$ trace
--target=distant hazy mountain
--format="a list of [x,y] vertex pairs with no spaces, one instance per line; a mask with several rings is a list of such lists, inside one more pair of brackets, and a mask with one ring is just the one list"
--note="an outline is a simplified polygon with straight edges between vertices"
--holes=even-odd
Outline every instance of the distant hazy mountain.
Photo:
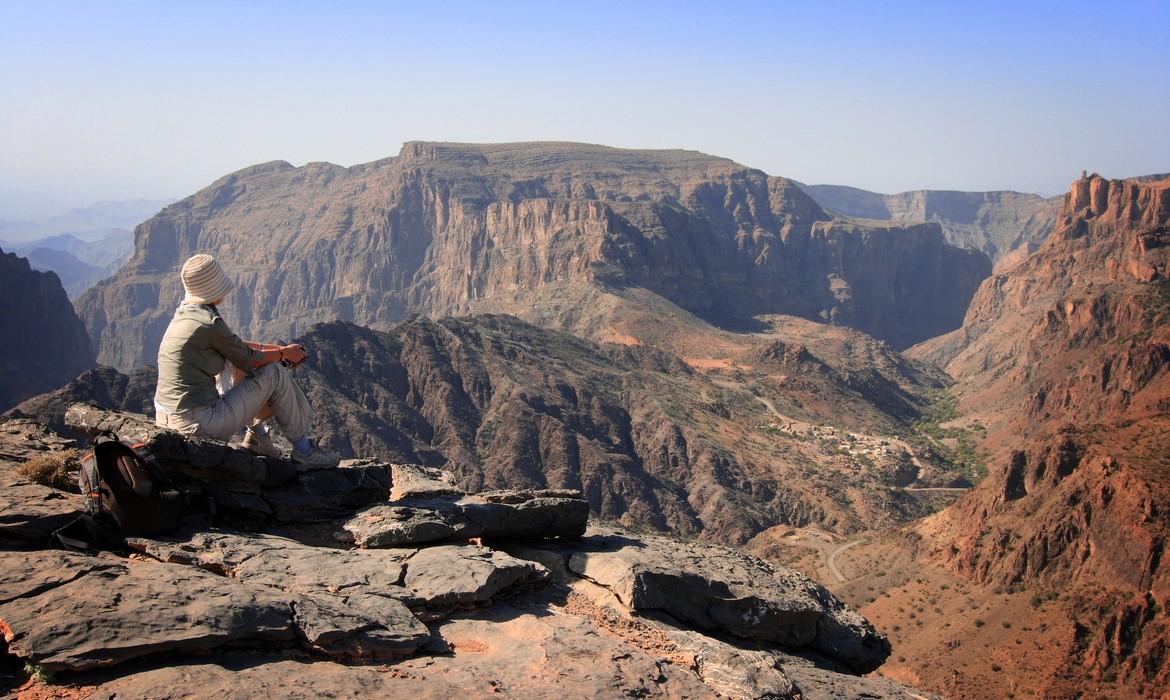
[[41,271],[53,271],[60,277],[62,285],[72,300],[102,279],[115,273],[129,257],[133,249],[133,232],[123,228],[115,228],[77,233],[60,234],[25,242],[13,243],[0,242],[0,246],[27,258],[34,269]]
[[849,217],[907,225],[934,222],[941,226],[948,242],[953,245],[980,250],[997,262],[1023,247],[1025,253],[1034,251],[1052,231],[1064,197],[1045,198],[1038,195],[1008,191],[974,192],[935,190],[908,191],[896,194],[883,194],[846,186],[830,185],[807,185],[797,184],[823,207]]
[[145,199],[129,200],[103,201],[81,208],[76,208],[39,222],[22,222],[0,221],[0,239],[11,242],[25,242],[54,235],[68,233],[87,240],[111,229],[131,229],[155,214],[174,199],[149,200]]

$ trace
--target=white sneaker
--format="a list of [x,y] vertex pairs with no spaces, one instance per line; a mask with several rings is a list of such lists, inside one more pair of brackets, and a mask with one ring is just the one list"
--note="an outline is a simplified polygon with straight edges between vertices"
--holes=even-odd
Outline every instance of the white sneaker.
[[294,449],[291,458],[294,463],[314,468],[330,468],[338,466],[341,457],[336,453],[313,446],[308,453],[303,454]]
[[244,448],[258,455],[274,458],[280,458],[283,456],[281,450],[274,445],[270,436],[267,432],[261,433],[248,428],[246,430],[244,439],[242,444]]

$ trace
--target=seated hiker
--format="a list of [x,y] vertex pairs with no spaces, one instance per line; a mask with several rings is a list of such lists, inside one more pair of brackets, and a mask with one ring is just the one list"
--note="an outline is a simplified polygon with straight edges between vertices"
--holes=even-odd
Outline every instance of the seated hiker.
[[[308,356],[302,345],[266,345],[244,342],[236,336],[221,317],[217,308],[232,287],[232,283],[212,256],[198,253],[184,263],[180,276],[186,294],[163,336],[158,355],[158,382],[155,396],[156,424],[187,434],[205,436],[227,441],[242,428],[246,428],[244,447],[264,456],[281,457],[263,423],[272,414],[293,446],[292,461],[320,466],[336,465],[338,457],[315,447],[307,437],[313,412],[305,395],[293,380],[285,362],[295,367]],[[221,396],[215,380],[229,362],[239,371],[233,387]]]

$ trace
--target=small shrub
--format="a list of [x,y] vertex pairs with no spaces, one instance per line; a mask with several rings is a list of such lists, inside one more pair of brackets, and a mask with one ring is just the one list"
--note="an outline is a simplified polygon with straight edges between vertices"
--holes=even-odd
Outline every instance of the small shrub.
[[77,473],[80,468],[81,451],[77,450],[67,450],[33,456],[19,467],[20,474],[31,481],[46,486],[66,491],[77,492]]
[[996,663],[992,663],[990,668],[993,672],[998,673],[1002,671],[1002,667],[998,664]]
[[51,684],[53,681],[53,673],[34,663],[29,662],[24,665],[24,672],[32,679],[36,682],[42,684]]
[[980,628],[984,626],[985,625],[985,621],[981,619],[978,618],[974,620],[974,625],[976,628]]

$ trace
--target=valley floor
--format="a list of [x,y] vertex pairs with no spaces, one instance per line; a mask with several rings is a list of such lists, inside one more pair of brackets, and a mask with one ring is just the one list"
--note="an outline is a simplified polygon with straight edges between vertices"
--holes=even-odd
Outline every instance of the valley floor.
[[901,532],[866,532],[846,539],[810,527],[754,539],[747,547],[758,554],[785,563],[818,580],[852,606],[862,612],[890,640],[893,650],[890,659],[874,674],[948,697],[978,699],[1111,698],[1140,697],[1104,678],[1087,682],[1073,680],[1080,651],[1077,628],[1069,609],[1071,596],[1061,591],[1011,590],[977,584],[944,568],[915,558],[910,542]]

